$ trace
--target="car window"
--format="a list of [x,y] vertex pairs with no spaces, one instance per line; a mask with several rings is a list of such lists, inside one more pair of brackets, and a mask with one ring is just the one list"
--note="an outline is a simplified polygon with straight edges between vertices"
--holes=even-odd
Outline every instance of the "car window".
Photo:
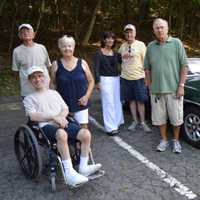
[[200,74],[200,58],[188,58],[189,73],[190,74]]

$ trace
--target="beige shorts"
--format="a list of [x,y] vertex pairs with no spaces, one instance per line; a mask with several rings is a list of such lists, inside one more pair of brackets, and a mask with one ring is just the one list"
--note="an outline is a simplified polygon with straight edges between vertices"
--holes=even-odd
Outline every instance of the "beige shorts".
[[168,94],[152,95],[151,93],[151,101],[152,111],[151,115],[152,119],[152,123],[159,126],[167,123],[168,117],[170,121],[170,123],[174,126],[180,126],[183,122],[183,97],[179,98],[181,99],[176,98],[176,95],[174,94]]
[[74,117],[76,120],[77,122],[78,120],[79,124],[88,124],[88,109],[84,109],[86,110],[79,111],[74,113]]

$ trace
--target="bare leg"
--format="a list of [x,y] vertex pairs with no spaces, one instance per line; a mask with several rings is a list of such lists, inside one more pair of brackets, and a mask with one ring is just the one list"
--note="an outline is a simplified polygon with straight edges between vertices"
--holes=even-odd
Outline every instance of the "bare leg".
[[135,101],[130,101],[129,104],[132,116],[133,120],[136,122],[138,122],[137,114],[137,110],[136,103]]
[[144,122],[145,120],[145,107],[143,102],[137,102],[137,106],[140,118],[141,122]]
[[83,128],[83,129],[80,130],[78,134],[77,138],[81,143],[81,156],[85,157],[88,156],[90,148],[91,139],[91,135],[88,129]]
[[174,139],[179,140],[180,130],[180,126],[173,126],[173,133]]
[[167,141],[167,125],[165,124],[160,126],[159,127],[161,136],[163,140]]
[[88,165],[88,158],[90,149],[91,137],[90,131],[87,129],[81,129],[78,134],[77,139],[81,141],[81,152],[79,168],[79,173],[80,173],[85,176],[89,176],[89,175],[94,173],[100,169],[102,165],[100,164],[94,164]]
[[70,155],[68,145],[68,136],[66,132],[64,132],[66,131],[62,129],[58,129],[56,135],[57,144],[57,148],[61,156],[62,160],[65,160],[70,159]]

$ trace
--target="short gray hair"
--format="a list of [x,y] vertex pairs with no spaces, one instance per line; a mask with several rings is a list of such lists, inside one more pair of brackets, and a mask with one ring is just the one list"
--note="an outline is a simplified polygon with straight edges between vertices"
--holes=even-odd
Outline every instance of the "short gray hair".
[[155,20],[154,18],[153,24],[153,28],[154,26],[157,21],[161,21],[165,23],[167,26],[168,28],[168,21],[162,18],[156,18]]
[[63,43],[69,43],[73,45],[75,48],[75,41],[73,37],[71,36],[64,35],[64,36],[58,39],[58,45],[59,49],[60,49]]

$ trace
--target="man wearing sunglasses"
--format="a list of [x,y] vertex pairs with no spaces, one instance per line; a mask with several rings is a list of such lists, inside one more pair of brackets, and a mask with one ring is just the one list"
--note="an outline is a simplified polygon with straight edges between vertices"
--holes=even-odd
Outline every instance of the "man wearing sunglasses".
[[133,120],[131,124],[127,129],[134,132],[139,126],[146,132],[150,132],[151,130],[145,122],[145,107],[144,103],[148,100],[147,91],[144,82],[145,72],[144,74],[143,64],[146,50],[146,46],[143,42],[136,40],[136,30],[135,26],[131,24],[127,24],[124,28],[124,31],[126,42],[122,44],[118,51],[121,55],[122,59],[122,63],[121,68],[122,68],[120,81],[121,87],[121,101],[128,101],[130,108]]

